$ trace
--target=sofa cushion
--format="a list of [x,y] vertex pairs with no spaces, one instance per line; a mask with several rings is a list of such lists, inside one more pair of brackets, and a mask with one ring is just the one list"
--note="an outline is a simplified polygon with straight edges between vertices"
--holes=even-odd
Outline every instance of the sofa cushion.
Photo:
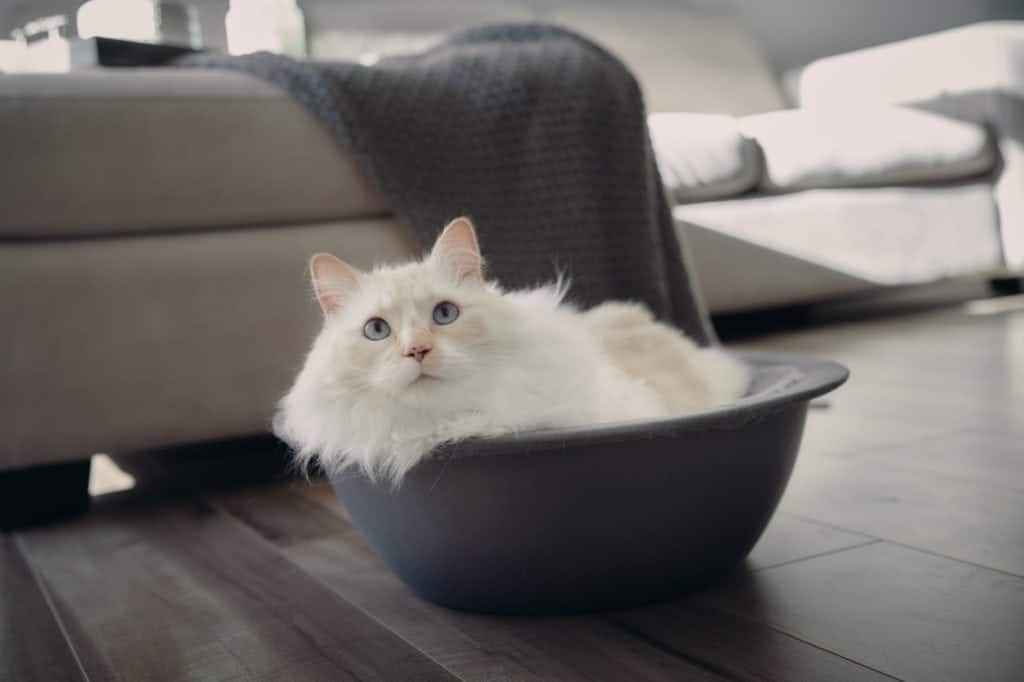
[[755,143],[740,132],[737,118],[725,115],[666,113],[650,115],[648,122],[659,170],[668,195],[669,203],[676,204],[729,197],[740,194],[757,184],[761,171],[760,154]]
[[386,204],[320,123],[280,90],[257,79],[225,71],[173,69],[100,69],[61,74],[30,74],[0,76],[0,149],[14,162],[0,166],[0,238],[50,238],[255,225],[271,222],[304,222],[386,214]]
[[[944,278],[997,272],[1001,265],[998,219],[990,182],[977,181],[945,186],[920,185],[904,187],[819,189],[780,194],[754,194],[738,199],[697,203],[672,209],[679,229],[695,226],[850,277],[876,285],[895,286],[931,282]],[[800,279],[813,275],[808,267],[793,267],[790,272],[772,265],[762,270],[756,259],[744,261],[724,240],[704,240],[691,244],[693,260],[703,293],[712,310],[720,311],[809,301],[815,299],[814,280]],[[842,281],[827,277],[819,293],[824,297],[841,293]]]
[[117,237],[9,243],[0,248],[0,306],[6,327],[0,337],[0,426],[0,470],[80,458],[94,452],[118,453],[263,433],[269,428],[276,400],[287,390],[315,332],[323,325],[319,308],[312,301],[304,273],[310,254],[320,251],[339,253],[357,267],[368,268],[379,262],[403,261],[416,256],[419,247],[410,229],[387,217],[306,224],[276,224],[240,230],[150,234],[142,238]]
[[764,172],[759,185],[766,190],[792,190],[814,188],[898,185],[965,178],[992,171],[996,161],[995,147],[987,131],[981,126],[907,108],[883,106],[870,108],[835,110],[786,110],[741,118],[740,130],[756,140],[764,155]]

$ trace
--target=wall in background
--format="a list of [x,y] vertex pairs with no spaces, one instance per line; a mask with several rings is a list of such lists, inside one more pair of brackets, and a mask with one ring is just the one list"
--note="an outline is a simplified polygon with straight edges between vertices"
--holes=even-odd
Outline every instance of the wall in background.
[[776,70],[781,72],[801,66],[817,58],[924,34],[979,21],[1009,19],[1024,19],[1024,0],[722,0],[731,4],[744,19],[763,47]]
[[[963,24],[992,19],[1024,19],[1024,0],[639,0],[629,3],[600,0],[474,0],[463,4],[469,14],[511,5],[531,7],[537,14],[544,15],[551,6],[605,6],[626,13],[641,5],[667,12],[701,10],[727,11],[731,6],[754,33],[775,69],[780,72],[802,65],[815,58],[940,30]],[[71,19],[82,0],[0,0],[0,37],[7,37],[10,29],[34,18],[56,13],[68,14]],[[385,0],[299,0],[314,32],[345,27],[322,25],[337,17],[345,16],[361,7],[377,12],[393,2]],[[223,21],[229,0],[190,0],[200,10],[206,44],[222,49],[226,44]],[[417,17],[428,15],[433,0],[416,1],[394,3],[407,9],[415,4]],[[450,6],[457,3],[448,0],[440,4]],[[395,24],[403,19],[395,16]]]

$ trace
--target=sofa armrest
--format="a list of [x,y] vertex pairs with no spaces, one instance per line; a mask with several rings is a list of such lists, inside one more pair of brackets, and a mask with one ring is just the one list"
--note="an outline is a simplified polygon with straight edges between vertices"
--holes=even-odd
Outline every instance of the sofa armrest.
[[648,125],[658,167],[668,200],[674,205],[700,201],[725,198],[741,194],[757,185],[762,170],[760,154],[755,143],[741,133],[738,119],[728,115],[689,113],[657,113],[649,116]]
[[806,67],[800,76],[799,93],[801,107],[847,106],[852,104],[909,103],[933,100],[958,94],[982,91],[1002,92],[1024,96],[1024,22],[1007,22],[982,23],[817,60]]
[[0,239],[43,239],[248,226],[264,223],[300,223],[385,215],[390,212],[386,201],[364,175],[355,158],[340,147],[316,119],[282,91],[258,79],[228,71],[193,69],[98,68],[59,74],[13,74],[0,77],[0,147],[4,155],[0,170]]
[[901,103],[962,120],[984,125],[992,130],[997,141],[1001,164],[995,178],[994,192],[999,215],[1004,264],[1011,273],[1024,272],[1024,22],[991,22],[972,25],[901,42],[830,57],[813,63],[806,68],[800,79],[800,105],[810,108],[829,108],[868,104]]

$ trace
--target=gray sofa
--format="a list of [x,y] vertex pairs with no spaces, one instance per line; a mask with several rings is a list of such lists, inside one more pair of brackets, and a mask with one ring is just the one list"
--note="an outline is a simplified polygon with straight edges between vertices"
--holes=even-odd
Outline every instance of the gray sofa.
[[[30,498],[38,489],[55,496],[54,476],[64,471],[72,493],[89,470],[79,464],[94,452],[124,452],[267,432],[274,404],[287,387],[320,320],[304,272],[309,253],[330,250],[358,265],[416,255],[412,236],[313,118],[273,87],[240,75],[202,71],[107,70],[43,76],[0,75],[0,207],[0,317],[6,324],[0,339],[0,473],[0,504]],[[870,286],[950,275],[986,275],[1020,268],[1019,235],[1024,224],[1014,212],[1019,164],[996,119],[980,117],[994,127],[998,150],[986,138],[960,166],[970,171],[936,183],[874,187],[814,188],[765,186],[772,167],[771,144],[743,124],[737,133],[721,132],[727,167],[740,168],[726,196],[686,194],[699,189],[666,172],[681,232],[695,253],[698,271],[713,309],[726,310],[811,299]],[[869,271],[842,260],[846,252],[892,264]],[[685,159],[692,151],[660,140],[658,153]],[[885,255],[893,248],[916,262],[912,274],[905,261]],[[10,472],[33,472],[34,489]]]

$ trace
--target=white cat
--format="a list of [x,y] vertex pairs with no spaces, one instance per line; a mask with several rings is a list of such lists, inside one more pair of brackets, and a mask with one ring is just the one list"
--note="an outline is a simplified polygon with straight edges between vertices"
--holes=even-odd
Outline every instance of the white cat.
[[670,417],[727,403],[742,397],[750,381],[747,367],[718,349],[700,348],[676,329],[656,321],[643,305],[610,301],[583,313],[562,301],[567,289],[561,281],[531,290],[505,292],[482,276],[482,261],[473,225],[463,217],[449,224],[424,261],[361,272],[329,254],[317,254],[311,261],[312,280],[326,321],[291,391],[281,400],[274,431],[295,449],[298,463],[305,468],[315,457],[328,473],[355,465],[372,477],[383,476],[396,483],[437,445],[477,436],[537,429]]

